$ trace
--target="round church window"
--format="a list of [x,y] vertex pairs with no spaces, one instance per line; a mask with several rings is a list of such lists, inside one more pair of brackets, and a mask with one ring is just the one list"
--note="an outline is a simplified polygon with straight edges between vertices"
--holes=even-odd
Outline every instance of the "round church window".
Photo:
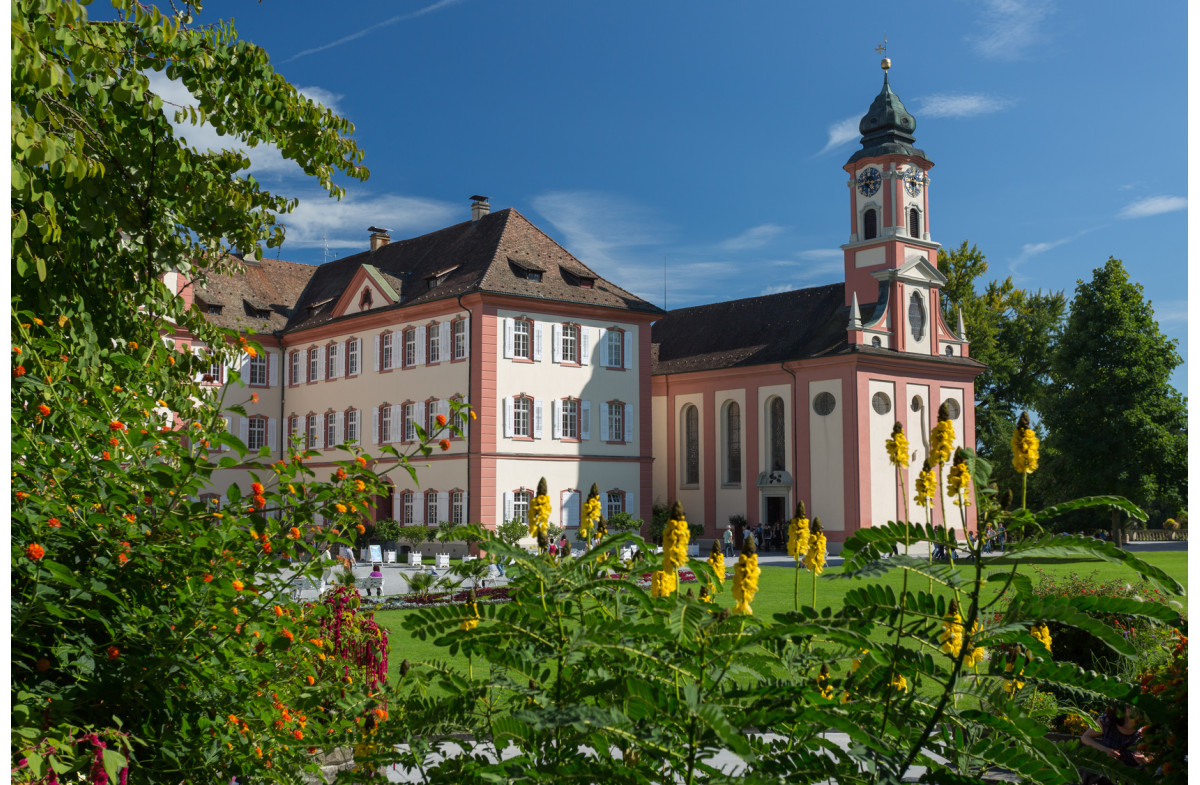
[[946,407],[948,415],[951,420],[958,420],[961,414],[961,407],[958,401],[954,399],[947,399],[944,403]]
[[914,395],[911,401],[911,410],[914,412],[918,412],[922,410],[924,406],[923,400],[920,395]]
[[875,412],[880,415],[886,415],[891,411],[892,407],[890,398],[885,392],[876,392],[872,398],[872,406]]
[[813,408],[816,413],[821,416],[826,416],[832,413],[836,407],[836,400],[832,393],[826,392],[821,392],[813,399]]

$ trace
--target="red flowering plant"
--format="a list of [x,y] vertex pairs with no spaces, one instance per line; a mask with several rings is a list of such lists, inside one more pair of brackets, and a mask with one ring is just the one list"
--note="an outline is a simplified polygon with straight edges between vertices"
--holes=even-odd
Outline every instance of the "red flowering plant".
[[1153,766],[1158,767],[1161,783],[1187,783],[1188,723],[1188,641],[1185,635],[1175,629],[1173,638],[1169,645],[1170,660],[1161,667],[1143,674],[1140,679],[1140,694],[1134,701],[1147,723],[1143,736],[1142,750],[1151,760]]

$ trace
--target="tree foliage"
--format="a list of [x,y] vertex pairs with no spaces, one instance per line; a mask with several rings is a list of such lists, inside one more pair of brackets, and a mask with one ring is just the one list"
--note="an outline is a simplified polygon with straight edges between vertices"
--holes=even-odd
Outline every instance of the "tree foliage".
[[[975,418],[978,451],[998,466],[997,478],[1010,484],[1013,478],[1007,468],[1011,459],[1010,441],[1014,424],[1022,410],[1037,408],[1043,400],[1066,302],[1063,293],[1030,292],[1015,285],[1011,278],[989,282],[980,293],[976,284],[988,270],[987,259],[977,247],[964,241],[958,248],[939,254],[939,269],[950,279],[942,289],[943,315],[949,325],[957,325],[957,311],[961,308],[972,357],[988,366],[975,382]],[[1039,499],[1036,489],[1038,478],[1031,481],[1030,496]]]
[[1111,257],[1105,265],[1095,270],[1090,281],[1079,280],[1039,409],[1049,431],[1048,444],[1056,456],[1047,468],[1055,477],[1055,499],[1102,492],[1120,494],[1143,506],[1161,498],[1177,510],[1187,497],[1187,442],[1186,401],[1170,384],[1170,374],[1181,362],[1175,341],[1162,334],[1140,284],[1131,281],[1121,261]]

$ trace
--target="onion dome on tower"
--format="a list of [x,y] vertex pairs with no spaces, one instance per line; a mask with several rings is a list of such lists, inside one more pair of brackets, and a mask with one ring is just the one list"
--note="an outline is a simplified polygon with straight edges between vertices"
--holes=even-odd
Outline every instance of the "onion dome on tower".
[[859,124],[862,148],[850,157],[847,165],[862,159],[888,155],[904,155],[929,160],[923,151],[913,147],[916,121],[896,94],[891,90],[887,72],[890,67],[890,59],[884,58],[882,65],[885,75],[883,86]]

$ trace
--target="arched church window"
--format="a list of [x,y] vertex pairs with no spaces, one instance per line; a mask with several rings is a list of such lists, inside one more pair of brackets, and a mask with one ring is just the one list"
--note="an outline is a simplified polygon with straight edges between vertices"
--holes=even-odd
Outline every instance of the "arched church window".
[[917,208],[911,208],[909,212],[909,233],[911,237],[917,238],[921,238],[920,214]]
[[696,406],[690,405],[683,410],[684,452],[684,485],[699,485],[699,437],[698,410]]
[[740,420],[740,407],[736,401],[731,401],[726,405],[725,418],[725,482],[729,484],[737,484],[741,482]]
[[863,240],[874,239],[877,235],[877,216],[876,212],[873,208],[865,211],[863,215]]
[[880,336],[873,336],[871,340],[872,347],[882,347],[882,342]]
[[945,348],[945,354],[948,356],[953,356],[954,354],[953,347],[948,345]]
[[923,340],[926,324],[926,311],[921,297],[918,292],[913,292],[911,296],[908,312],[908,317],[913,338],[918,341]]
[[778,397],[773,397],[768,404],[768,420],[770,428],[770,465],[772,470],[784,470],[786,463],[785,447],[786,443],[786,430],[784,406],[782,399]]

